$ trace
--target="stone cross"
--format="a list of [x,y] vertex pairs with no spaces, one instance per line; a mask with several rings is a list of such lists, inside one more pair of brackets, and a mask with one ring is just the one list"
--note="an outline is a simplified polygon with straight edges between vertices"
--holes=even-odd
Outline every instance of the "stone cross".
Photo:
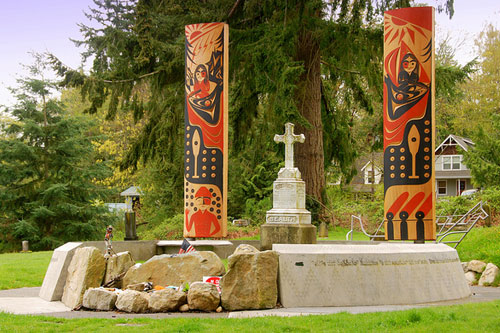
[[294,168],[294,160],[293,143],[298,142],[302,143],[306,140],[304,134],[296,135],[293,132],[294,128],[294,124],[290,123],[285,123],[285,132],[282,136],[277,134],[274,136],[274,140],[277,144],[281,142],[285,144],[285,168],[288,169]]

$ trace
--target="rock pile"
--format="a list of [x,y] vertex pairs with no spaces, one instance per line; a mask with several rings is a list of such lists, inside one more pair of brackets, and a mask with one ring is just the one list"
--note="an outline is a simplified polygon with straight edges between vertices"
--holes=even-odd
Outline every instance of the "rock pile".
[[[277,286],[278,254],[272,251],[260,251],[249,245],[240,245],[229,259],[229,269],[226,275],[224,264],[214,252],[202,251],[178,255],[160,255],[152,258],[143,264],[136,264],[128,251],[105,259],[99,249],[92,247],[78,248],[71,262],[63,296],[64,304],[72,308],[84,307],[88,309],[104,311],[118,310],[132,313],[186,311],[192,310],[209,312],[213,311],[255,309],[272,308],[276,306],[278,290]],[[202,282],[204,277],[222,276],[218,289],[214,281]]]
[[466,279],[470,285],[478,284],[480,286],[488,286],[492,284],[495,280],[499,274],[499,268],[495,265],[491,263],[487,263],[477,260],[473,260],[469,262],[463,262],[462,265],[465,275]]

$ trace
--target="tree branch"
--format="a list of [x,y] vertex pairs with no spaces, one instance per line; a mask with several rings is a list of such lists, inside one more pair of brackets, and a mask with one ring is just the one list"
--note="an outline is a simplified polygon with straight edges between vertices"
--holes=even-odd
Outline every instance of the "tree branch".
[[360,75],[361,73],[362,72],[351,70],[340,68],[331,64],[330,64],[323,60],[321,60],[321,63],[329,67],[333,68],[337,70],[343,71],[348,73]]
[[241,0],[236,0],[236,1],[230,11],[228,15],[228,19],[231,18],[239,4],[240,4]]

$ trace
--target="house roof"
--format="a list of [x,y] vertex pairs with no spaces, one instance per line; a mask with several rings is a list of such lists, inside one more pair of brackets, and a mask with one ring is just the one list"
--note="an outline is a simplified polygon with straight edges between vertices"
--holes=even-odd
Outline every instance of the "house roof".
[[134,197],[138,197],[141,195],[141,191],[139,187],[133,186],[130,187],[124,191],[120,193],[120,196]]
[[438,179],[470,179],[471,177],[471,171],[469,170],[436,170],[435,173],[435,178]]
[[468,151],[468,148],[474,145],[474,142],[470,139],[451,134],[437,147],[436,146],[435,152],[438,154],[439,150],[443,149],[447,146],[457,145],[461,147],[463,150]]
[[[382,170],[383,166],[384,165],[378,165],[380,164],[376,162],[378,161],[374,161],[374,165],[375,169]],[[370,164],[371,166],[371,160],[370,160],[366,162],[364,166],[360,169],[360,171],[364,171],[364,169],[368,167]]]

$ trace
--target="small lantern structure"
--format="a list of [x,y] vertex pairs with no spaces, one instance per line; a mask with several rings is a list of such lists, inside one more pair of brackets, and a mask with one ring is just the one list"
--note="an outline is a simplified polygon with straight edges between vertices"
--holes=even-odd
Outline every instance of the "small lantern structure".
[[136,218],[134,208],[138,207],[140,203],[140,187],[132,186],[120,193],[120,196],[125,197],[125,202],[127,206],[127,209],[125,213],[125,240],[137,240],[138,238],[136,232]]

